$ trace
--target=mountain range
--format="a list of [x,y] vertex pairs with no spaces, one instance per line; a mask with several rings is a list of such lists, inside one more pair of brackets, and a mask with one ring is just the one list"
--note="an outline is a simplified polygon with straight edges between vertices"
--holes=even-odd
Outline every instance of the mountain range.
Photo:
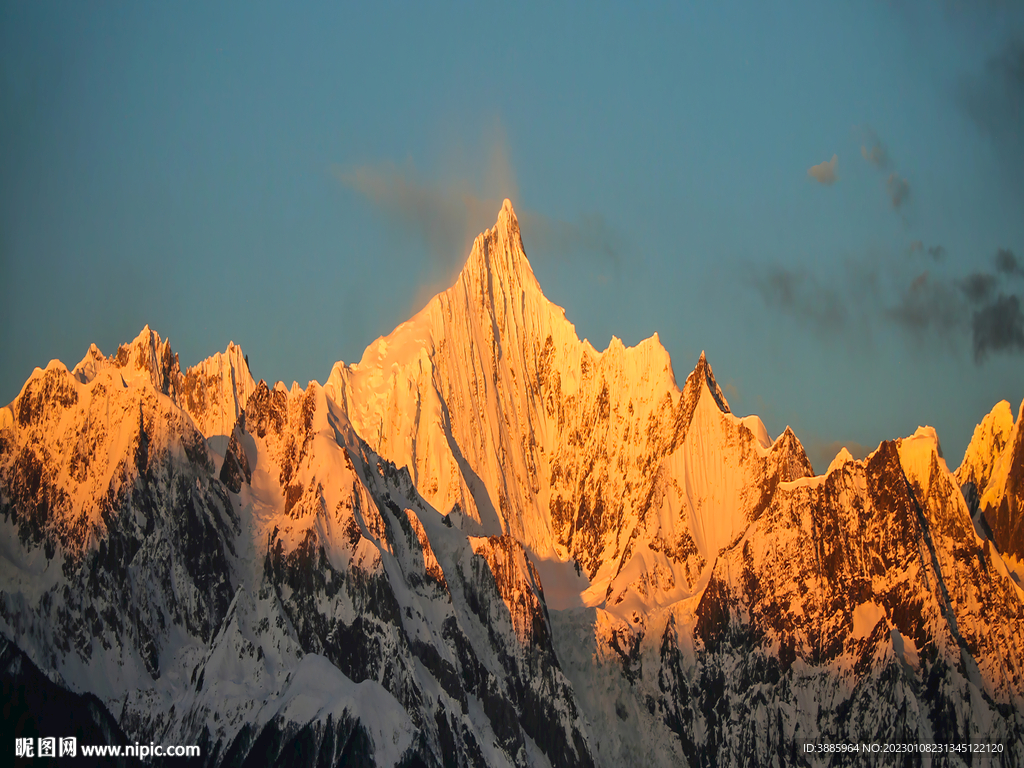
[[[109,357],[93,346],[71,371],[57,360],[34,372],[0,417],[0,660],[7,736],[80,734],[85,742],[199,744],[202,765],[557,766],[855,765],[863,753],[804,751],[807,744],[1000,744],[996,755],[946,750],[936,765],[1024,765],[1024,428],[1003,401],[978,426],[959,468],[950,471],[933,428],[887,442],[858,462],[844,450],[818,475],[791,429],[772,440],[760,418],[733,414],[704,354],[680,387],[657,335],[629,348],[615,337],[603,352],[581,340],[561,309],[546,299],[527,260],[516,216],[506,200],[495,226],[478,237],[456,283],[351,364],[336,362],[326,382],[301,387],[255,381],[238,345],[183,371],[169,343],[148,327]],[[886,764],[921,765],[920,753],[895,753]]]

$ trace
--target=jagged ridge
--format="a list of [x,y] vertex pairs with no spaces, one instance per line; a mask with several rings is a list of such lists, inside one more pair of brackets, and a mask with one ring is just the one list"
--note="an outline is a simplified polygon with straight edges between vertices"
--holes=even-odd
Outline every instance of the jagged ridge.
[[[616,339],[598,353],[542,294],[524,252],[518,223],[507,200],[494,227],[480,236],[456,284],[388,336],[373,342],[357,365],[336,364],[324,387],[255,383],[237,346],[183,373],[169,344],[149,329],[108,359],[94,347],[71,373],[58,362],[34,373],[15,402],[0,410],[0,515],[4,520],[0,591],[0,631],[62,688],[99,695],[128,738],[201,743],[210,764],[287,761],[297,748],[313,761],[362,760],[384,765],[794,764],[805,741],[988,741],[1003,744],[1008,765],[1022,762],[1021,592],[1008,570],[1024,456],[1017,422],[1008,436],[1003,413],[985,421],[955,479],[945,466],[933,429],[885,444],[862,462],[841,456],[817,478],[791,429],[772,442],[759,418],[733,415],[704,354],[680,390],[657,335],[630,349]],[[958,484],[994,501],[990,540],[976,530]]]

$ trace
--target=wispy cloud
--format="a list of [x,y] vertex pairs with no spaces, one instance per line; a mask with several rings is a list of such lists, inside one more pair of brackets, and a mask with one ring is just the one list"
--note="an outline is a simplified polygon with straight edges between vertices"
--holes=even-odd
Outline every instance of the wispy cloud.
[[831,160],[817,164],[808,169],[807,174],[811,178],[823,185],[830,186],[838,180],[837,170],[838,156],[834,154]]
[[927,254],[934,262],[940,262],[944,260],[947,255],[947,250],[943,245],[935,244],[926,248],[922,240],[912,240],[908,248],[908,252],[911,256],[915,256],[919,254]]
[[[878,134],[868,124],[854,128],[854,134],[861,136],[861,154],[864,159],[879,171],[891,171],[886,179],[886,192],[893,209],[898,212],[908,204],[911,198],[911,187],[909,181],[894,170],[896,165]],[[915,250],[914,245],[920,245],[920,241],[915,241],[911,246],[911,252]]]
[[603,258],[613,267],[618,268],[626,246],[623,237],[609,225],[604,216],[598,213],[583,213],[573,222],[551,218],[532,210],[525,210],[519,218],[521,226],[533,243],[555,254],[566,254],[581,253]]
[[836,280],[824,279],[806,266],[773,265],[765,269],[751,269],[746,277],[760,295],[766,306],[792,318],[821,336],[834,337],[846,334],[858,337],[862,343],[870,338],[870,313],[874,311],[876,299],[880,292],[878,266],[869,259],[844,261],[841,278]]
[[792,269],[780,266],[773,266],[761,274],[754,275],[754,284],[767,306],[781,311],[794,317],[800,321],[809,323],[819,330],[829,332],[842,328],[846,323],[848,313],[842,296],[835,288],[820,283],[816,276],[803,268]]
[[911,194],[909,182],[894,172],[887,179],[886,186],[891,202],[893,208],[898,211],[909,201]]
[[420,182],[413,168],[386,164],[379,166],[363,166],[349,170],[335,169],[335,175],[341,182],[363,196],[391,221],[409,234],[422,239],[429,252],[441,267],[448,268],[455,264],[465,249],[465,244],[493,218],[500,207],[500,200],[480,197],[468,183],[461,182],[445,185],[432,185]]
[[1020,194],[1024,194],[1024,132],[1021,127],[1024,116],[1024,38],[1017,37],[1007,41],[999,52],[989,58],[983,70],[962,80],[957,91],[958,101],[967,114],[990,141],[1000,157],[1009,182]]
[[[333,173],[341,183],[363,196],[390,222],[407,234],[422,241],[442,274],[437,279],[446,280],[464,262],[474,236],[493,225],[504,198],[517,199],[517,185],[503,136],[492,142],[482,184],[463,178],[445,182],[425,180],[411,162],[400,166],[392,163],[371,164],[352,168],[334,168]],[[517,215],[528,247],[540,249],[555,258],[594,257],[617,270],[626,248],[624,238],[598,213],[583,213],[574,222],[552,218],[538,212],[517,207]]]
[[908,287],[899,292],[897,300],[883,309],[883,315],[919,340],[924,341],[930,336],[951,343],[951,335],[962,325],[964,314],[964,303],[955,286],[944,280],[931,279],[928,272],[923,272],[912,280]]
[[892,164],[891,160],[885,147],[881,140],[870,126],[862,126],[860,130],[862,137],[861,153],[865,160],[877,168],[884,170],[890,168]]

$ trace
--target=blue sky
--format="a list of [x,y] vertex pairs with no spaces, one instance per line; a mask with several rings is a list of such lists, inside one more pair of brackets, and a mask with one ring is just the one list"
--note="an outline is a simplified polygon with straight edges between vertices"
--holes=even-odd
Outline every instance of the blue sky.
[[73,366],[93,341],[109,354],[147,323],[168,338],[187,366],[237,341],[248,353],[255,376],[272,380],[324,381],[336,359],[352,360],[448,284],[466,256],[471,234],[493,223],[501,199],[510,196],[522,220],[526,249],[545,292],[599,349],[615,334],[630,345],[658,331],[682,380],[704,348],[736,412],[760,414],[773,435],[792,424],[819,469],[840,442],[870,447],[929,423],[937,428],[950,464],[957,465],[975,424],[1000,399],[1024,399],[1024,175],[1024,13],[1010,4],[951,2],[725,3],[659,6],[502,4],[302,4],[32,4],[1,1],[0,12],[0,401],[11,401],[33,368],[55,357]]

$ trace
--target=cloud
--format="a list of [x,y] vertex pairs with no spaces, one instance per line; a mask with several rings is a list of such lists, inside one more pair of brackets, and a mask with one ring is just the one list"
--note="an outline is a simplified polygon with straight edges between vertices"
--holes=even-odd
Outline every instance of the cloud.
[[898,211],[909,199],[911,195],[911,190],[908,181],[894,172],[889,175],[886,183],[887,189],[893,208]]
[[835,153],[830,161],[823,162],[813,166],[807,172],[809,177],[826,186],[830,186],[838,180],[837,167],[838,158]]
[[[898,303],[887,310],[888,317],[920,339],[930,337],[948,344],[952,343],[958,331],[970,326],[973,357],[976,364],[981,364],[991,352],[1014,353],[1024,352],[1024,317],[1018,296],[1001,292],[993,299],[999,282],[996,276],[983,273],[973,273],[959,280],[930,280],[927,272],[916,278],[902,294]],[[957,293],[967,299],[966,304]],[[967,305],[974,307],[972,312]]]
[[622,237],[608,224],[603,215],[597,213],[581,214],[576,221],[570,222],[551,218],[533,211],[527,210],[519,218],[523,231],[529,235],[532,245],[557,254],[564,255],[575,252],[589,253],[603,257],[614,267],[618,267],[626,247]]
[[364,166],[345,171],[336,170],[335,175],[342,183],[360,194],[376,206],[384,216],[412,236],[421,238],[437,263],[447,269],[457,262],[474,235],[491,224],[501,204],[501,200],[481,198],[466,181],[444,185],[430,185],[417,180],[415,170],[410,167],[402,168],[392,165],[378,167]]
[[887,169],[892,166],[892,162],[885,147],[875,132],[868,126],[862,126],[861,131],[862,137],[864,142],[861,146],[861,153],[865,160],[877,168],[882,169]]
[[961,290],[967,299],[972,304],[978,304],[988,301],[995,289],[997,282],[996,277],[990,274],[975,272],[960,280],[959,285]]
[[950,334],[955,331],[962,325],[966,308],[953,286],[945,281],[930,279],[927,271],[917,276],[906,289],[900,293],[896,302],[884,311],[886,317],[919,338],[933,332],[948,339]]
[[[1005,248],[995,256],[1000,273],[973,272],[958,278],[921,272],[912,276],[901,273],[901,262],[890,261],[881,265],[867,258],[846,261],[843,272],[826,279],[806,268],[775,265],[765,268],[751,268],[752,284],[768,308],[789,316],[817,334],[826,336],[832,342],[843,339],[852,344],[869,337],[874,328],[897,328],[912,339],[919,349],[932,345],[954,349],[970,343],[975,363],[980,365],[990,353],[1024,354],[1024,314],[1019,297],[1007,289],[1009,280],[1020,275],[1022,267]],[[912,248],[915,252],[925,250],[922,246]]]
[[[882,171],[890,170],[895,168],[895,164],[881,140],[870,126],[864,125],[854,131],[860,133],[863,142],[861,146],[861,155],[875,168]],[[908,180],[893,170],[889,174],[886,181],[886,188],[889,199],[894,210],[899,211],[911,198],[911,188]],[[912,241],[911,246],[911,253],[924,247],[921,241]],[[933,254],[933,258],[939,258]]]
[[912,240],[908,248],[908,253],[911,255],[922,253],[926,253],[934,261],[938,262],[944,260],[947,254],[947,250],[941,245],[934,245],[926,248],[921,240]]
[[505,135],[499,123],[486,138],[485,161],[474,164],[482,170],[477,179],[455,178],[441,181],[423,179],[411,161],[401,165],[390,163],[368,164],[352,168],[333,167],[332,173],[342,184],[358,193],[373,205],[394,229],[422,242],[431,258],[434,273],[431,280],[446,281],[463,262],[475,236],[493,224],[505,198],[515,199],[518,195],[516,179],[509,157]]
[[1024,194],[1024,132],[1021,127],[1024,110],[1024,39],[1019,36],[1006,42],[1000,51],[988,59],[983,71],[962,79],[957,93],[958,101],[966,113],[989,140],[1000,157],[1000,163],[1007,173],[1007,179],[1019,193]]
[[1017,259],[1013,252],[1008,249],[998,249],[995,259],[997,272],[1011,276],[1024,277],[1024,266]]
[[960,98],[968,113],[983,131],[994,137],[1002,137],[1006,134],[1019,134],[1021,105],[1024,101],[1024,39],[1019,38],[1008,41],[1000,52],[989,58],[983,72],[966,79],[961,85]]
[[832,288],[821,284],[814,275],[803,269],[794,270],[776,266],[770,268],[767,272],[754,278],[754,284],[767,306],[781,311],[801,321],[807,322],[820,331],[834,331],[843,327],[847,319],[846,304],[839,292]]
[[972,319],[972,325],[974,356],[976,363],[980,363],[991,351],[1004,352],[1024,352],[1024,313],[1021,312],[1020,301],[1017,296],[1000,294],[996,300],[987,306],[974,312]]
[[[388,163],[346,169],[334,168],[333,173],[339,181],[371,202],[386,219],[408,235],[422,241],[441,274],[434,275],[434,280],[449,280],[453,271],[463,264],[475,235],[493,225],[505,197],[515,200],[518,188],[501,132],[492,143],[482,183],[478,184],[464,178],[441,182],[423,180],[411,163],[400,166]],[[519,208],[517,214],[527,244],[557,258],[573,256],[595,257],[617,269],[627,248],[625,242],[600,213],[583,213],[574,221],[564,221]]]

